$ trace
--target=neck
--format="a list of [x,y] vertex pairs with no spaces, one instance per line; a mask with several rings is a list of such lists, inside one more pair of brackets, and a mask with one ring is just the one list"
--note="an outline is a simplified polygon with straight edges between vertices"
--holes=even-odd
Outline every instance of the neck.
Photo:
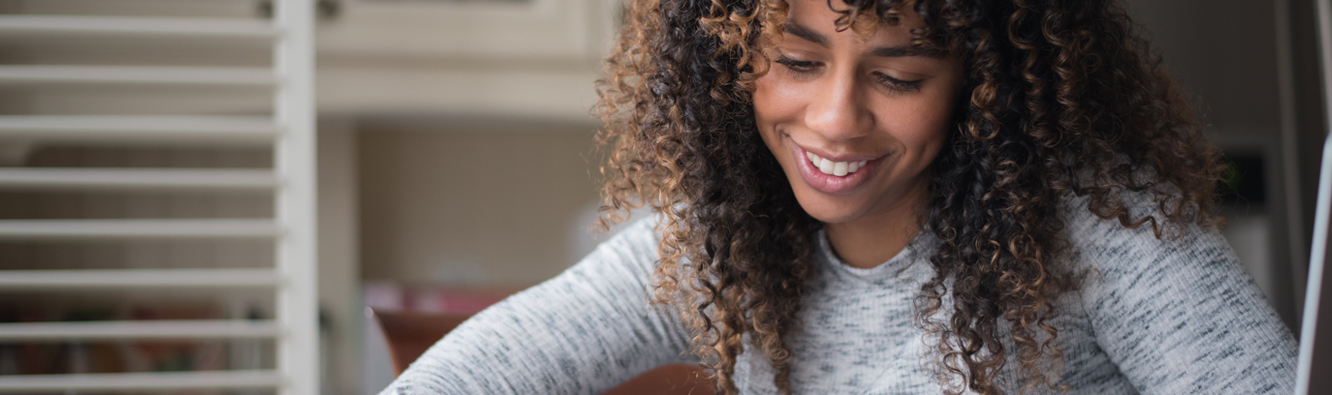
[[919,213],[926,198],[927,184],[920,183],[899,201],[888,204],[885,208],[845,223],[827,224],[825,228],[831,247],[837,256],[844,262],[853,267],[862,268],[871,268],[883,264],[901,252],[920,232]]

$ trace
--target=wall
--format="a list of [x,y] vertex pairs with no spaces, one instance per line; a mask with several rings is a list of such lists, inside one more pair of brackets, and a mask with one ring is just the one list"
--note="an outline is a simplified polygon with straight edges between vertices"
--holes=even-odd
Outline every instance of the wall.
[[587,124],[520,124],[509,126],[466,125],[455,121],[412,125],[366,125],[359,128],[359,158],[362,278],[369,280],[391,280],[411,284],[527,286],[548,279],[573,263],[568,230],[585,208],[599,200],[592,149],[594,126]]
[[1199,102],[1198,110],[1215,132],[1222,134],[1244,134],[1272,137],[1279,136],[1280,127],[1275,6],[1272,2],[1239,0],[1177,1],[1128,0],[1126,5],[1130,14],[1141,25],[1164,60],[1163,65]]
[[364,347],[361,341],[365,323],[360,291],[358,201],[356,136],[353,123],[345,119],[319,119],[318,148],[318,210],[319,302],[323,321],[322,332],[323,352],[322,361],[325,387],[322,392],[326,394],[351,394],[361,387],[361,364]]

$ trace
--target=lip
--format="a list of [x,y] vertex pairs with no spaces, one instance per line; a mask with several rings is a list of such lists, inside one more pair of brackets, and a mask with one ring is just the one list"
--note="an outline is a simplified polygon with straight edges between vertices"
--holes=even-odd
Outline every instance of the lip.
[[826,194],[841,196],[852,194],[869,180],[877,169],[879,163],[885,156],[870,159],[840,158],[835,159],[826,157],[818,152],[814,152],[815,154],[833,161],[867,160],[866,164],[862,166],[855,172],[840,177],[824,173],[816,168],[807,158],[807,150],[793,142],[789,136],[783,136],[788,142],[800,173],[805,182],[814,189]]

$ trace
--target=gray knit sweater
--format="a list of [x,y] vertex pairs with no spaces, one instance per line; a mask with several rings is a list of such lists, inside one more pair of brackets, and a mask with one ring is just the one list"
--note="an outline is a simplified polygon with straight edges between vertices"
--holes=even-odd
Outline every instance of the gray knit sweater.
[[[1217,229],[1191,228],[1178,240],[1157,240],[1148,226],[1129,230],[1116,222],[1099,219],[1085,210],[1085,200],[1073,199],[1065,213],[1068,240],[1077,253],[1068,262],[1073,270],[1090,269],[1082,287],[1058,301],[1057,344],[1065,356],[1061,382],[1074,394],[1292,394],[1297,343],[1266,302]],[[675,316],[649,306],[646,295],[657,254],[653,221],[632,225],[558,277],[518,294],[476,315],[438,342],[381,394],[596,394],[661,364],[694,361],[686,352],[688,334]],[[929,340],[913,322],[912,300],[934,272],[925,259],[938,240],[924,232],[903,251],[884,265],[862,270],[839,262],[824,242],[817,259],[820,270],[803,300],[802,327],[790,342],[793,354],[792,386],[795,394],[940,394],[944,389],[932,373]],[[735,381],[744,394],[774,394],[773,370],[762,356],[749,352],[738,358]],[[1008,394],[1019,394],[1016,360],[1011,357],[998,378]],[[1055,392],[1042,387],[1036,393]]]

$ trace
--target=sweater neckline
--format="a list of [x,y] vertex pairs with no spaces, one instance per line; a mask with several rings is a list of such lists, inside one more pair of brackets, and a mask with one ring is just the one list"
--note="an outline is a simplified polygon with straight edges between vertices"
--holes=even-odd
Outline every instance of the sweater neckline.
[[821,264],[833,272],[849,277],[873,282],[895,277],[920,258],[920,253],[929,251],[928,245],[932,236],[926,229],[922,229],[904,248],[886,262],[870,268],[860,268],[852,266],[840,259],[833,250],[825,230],[820,229],[817,235],[819,252]]

